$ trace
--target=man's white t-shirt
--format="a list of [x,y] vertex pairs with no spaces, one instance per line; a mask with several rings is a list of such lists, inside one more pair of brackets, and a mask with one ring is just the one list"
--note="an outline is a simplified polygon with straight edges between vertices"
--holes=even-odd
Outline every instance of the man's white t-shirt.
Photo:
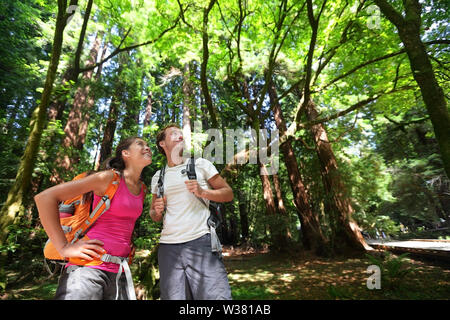
[[[209,210],[194,194],[188,191],[185,181],[189,180],[187,174],[182,172],[186,167],[189,161],[189,157],[183,164],[172,167],[166,165],[163,184],[164,186],[164,195],[167,200],[167,204],[166,211],[163,217],[163,228],[160,239],[160,243],[173,244],[182,243],[196,239],[210,232],[207,224],[207,220],[210,214]],[[211,189],[207,181],[218,173],[214,165],[208,160],[198,157],[195,161],[195,169],[197,176],[197,180],[201,188],[206,189]],[[153,194],[157,194],[157,187],[160,174],[160,170],[158,170],[152,179],[151,188]],[[208,199],[203,199],[208,206],[209,204]]]

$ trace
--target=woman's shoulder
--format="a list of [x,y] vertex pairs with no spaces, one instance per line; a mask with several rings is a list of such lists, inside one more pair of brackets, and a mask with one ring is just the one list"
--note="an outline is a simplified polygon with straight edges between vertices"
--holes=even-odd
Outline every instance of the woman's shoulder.
[[[95,175],[96,180],[98,180],[102,182],[109,183],[114,178],[114,174],[113,170],[102,170],[104,171],[100,171],[93,174],[94,177]],[[119,174],[120,176],[120,173]]]
[[92,182],[93,182],[95,186],[94,193],[98,195],[104,194],[109,184],[113,181],[114,175],[114,174],[113,170],[103,170],[105,171],[100,171],[95,173],[91,175],[92,177]]

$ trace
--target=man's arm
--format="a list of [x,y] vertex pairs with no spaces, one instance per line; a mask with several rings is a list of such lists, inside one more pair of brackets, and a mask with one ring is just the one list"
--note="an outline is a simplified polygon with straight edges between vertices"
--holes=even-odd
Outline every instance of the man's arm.
[[212,201],[219,202],[228,202],[232,201],[234,196],[231,188],[225,180],[218,174],[217,174],[208,180],[208,182],[212,189],[205,189],[201,188],[196,180],[190,180],[184,181],[189,191],[193,193],[198,197],[204,198]]
[[152,194],[152,201],[150,209],[150,216],[153,221],[158,222],[162,220],[163,213],[165,208],[165,204],[166,200],[165,196],[162,198],[157,198],[157,194]]

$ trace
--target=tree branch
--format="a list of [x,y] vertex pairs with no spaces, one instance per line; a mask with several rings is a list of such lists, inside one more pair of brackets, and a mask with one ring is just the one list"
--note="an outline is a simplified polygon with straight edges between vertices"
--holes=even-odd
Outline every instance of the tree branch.
[[80,73],[92,70],[101,65],[115,56],[121,52],[128,51],[130,51],[139,47],[155,43],[156,42],[162,38],[166,33],[174,29],[177,25],[180,19],[180,16],[178,16],[173,25],[170,27],[164,30],[154,39],[138,44],[122,48],[120,48],[131,30],[131,27],[129,28],[124,37],[121,41],[118,47],[109,55],[105,58],[99,62],[88,67],[83,68],[79,70]]
[[380,9],[385,16],[397,26],[398,29],[403,28],[404,24],[405,24],[405,20],[402,15],[398,12],[385,0],[373,0]]
[[361,101],[344,110],[338,112],[334,114],[327,117],[322,118],[311,121],[306,122],[308,123],[298,125],[301,128],[307,128],[320,123],[327,122],[329,121],[345,115],[353,111],[361,108],[374,101],[378,99],[381,95],[376,95],[374,96],[369,98]]
[[306,128],[314,125],[332,120],[345,115],[355,110],[359,109],[376,100],[382,96],[386,94],[389,94],[398,92],[404,90],[412,89],[416,87],[409,86],[405,86],[397,89],[393,89],[387,92],[379,93],[371,97],[361,101],[344,110],[338,112],[332,115],[323,118],[310,121],[304,124],[299,124],[299,128]]
[[[406,52],[406,49],[402,49],[402,50],[379,57],[365,62],[355,67],[343,74],[337,77],[331,81],[331,82],[320,88],[316,91],[314,92],[319,92],[325,89],[334,83],[346,77],[360,69],[364,67],[373,63],[387,59],[401,54]],[[436,40],[423,43],[426,45],[439,44],[450,44],[450,40],[446,39],[440,39]]]
[[[343,30],[338,44],[330,49],[326,53],[322,53],[320,58],[319,59],[319,65],[318,69],[315,74],[313,82],[313,85],[315,85],[319,75],[328,64],[334,56],[340,47],[346,43],[348,39],[348,32],[353,24],[356,20],[356,18],[363,8],[364,2],[361,2],[361,3],[358,7],[355,13],[355,19],[351,19],[344,28]],[[324,61],[325,62],[321,63],[322,59],[326,54],[327,56]],[[345,5],[344,7],[344,8],[348,5]],[[339,19],[340,17],[342,15],[339,15]],[[341,13],[342,14],[344,10]]]
[[[366,106],[368,104],[387,94],[395,93],[401,91],[416,88],[411,86],[405,86],[397,89],[393,89],[389,91],[385,92],[378,93],[371,97],[361,101],[344,110],[338,112],[329,116],[318,119],[301,124],[299,121],[293,121],[286,132],[280,138],[280,145],[284,143],[289,139],[294,137],[297,131],[302,128],[308,128],[314,125],[330,121],[354,111]],[[304,104],[300,101],[296,111],[296,119],[298,118]]]
[[93,0],[89,0],[86,9],[82,26],[76,51],[74,61],[74,75],[78,76],[80,67],[80,60],[83,47],[84,40],[86,32],[87,26],[90,16],[93,3]]
[[209,90],[207,80],[207,66],[209,58],[209,53],[208,42],[209,40],[207,26],[208,28],[208,17],[209,13],[213,7],[217,0],[210,0],[208,7],[204,9],[203,17],[202,36],[203,54],[200,73],[201,87],[205,100],[206,105],[210,114],[213,129],[214,128],[218,128],[218,122]]

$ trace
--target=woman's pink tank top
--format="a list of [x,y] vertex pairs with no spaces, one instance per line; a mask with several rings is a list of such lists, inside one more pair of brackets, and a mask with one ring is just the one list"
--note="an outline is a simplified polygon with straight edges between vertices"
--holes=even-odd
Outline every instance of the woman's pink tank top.
[[[137,197],[129,191],[124,179],[122,175],[120,183],[111,203],[109,210],[105,211],[101,217],[96,221],[86,235],[91,239],[96,239],[100,240],[104,243],[103,247],[109,255],[124,257],[128,257],[131,249],[131,239],[134,227],[136,221],[142,213],[144,197],[144,190],[143,186],[140,193]],[[110,263],[103,263],[98,266],[89,266],[89,267],[117,273],[119,268],[118,264]],[[101,197],[94,195],[93,208],[95,208]]]

